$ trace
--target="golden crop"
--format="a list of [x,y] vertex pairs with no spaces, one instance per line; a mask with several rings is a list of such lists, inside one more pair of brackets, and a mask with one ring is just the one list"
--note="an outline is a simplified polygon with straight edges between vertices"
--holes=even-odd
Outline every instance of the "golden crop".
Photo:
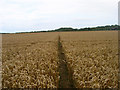
[[[24,42],[26,38],[19,37],[19,39],[17,39],[22,41],[17,43],[21,43],[21,45],[13,44],[13,46],[11,45],[10,47],[5,44],[7,46],[3,48],[3,62],[2,83],[2,87],[5,88],[57,88],[58,86],[59,77],[58,66],[58,61],[57,48],[57,44],[56,37],[53,38],[50,34],[50,38],[49,36],[48,41],[47,40],[43,41],[39,41],[39,40],[36,35],[36,39],[38,39],[39,42],[35,42],[36,40],[33,40]],[[7,43],[11,44],[11,42],[4,42]],[[30,37],[33,37],[32,34]],[[45,38],[46,38],[46,36],[42,37]],[[13,38],[15,37],[10,36]],[[53,40],[51,39],[52,37],[53,39]],[[13,43],[15,43],[14,40]],[[33,41],[32,43],[30,42]],[[27,35],[25,36],[27,37]],[[28,37],[29,39],[29,35]],[[23,40],[23,44],[22,42]],[[14,46],[15,45],[17,46]]]
[[[101,36],[96,33],[96,38],[92,38],[95,36],[92,36],[92,32],[90,33],[89,31],[89,36],[87,36],[88,32],[81,32],[77,38],[78,33],[74,33],[74,36],[73,33],[61,33],[63,46],[64,47],[66,56],[67,57],[68,67],[70,67],[72,72],[73,72],[73,79],[76,87],[79,88],[117,88],[118,86],[118,47],[117,34],[116,32],[116,36],[113,37],[111,33],[111,37],[108,35],[112,32],[107,32],[105,35],[105,32],[101,32]],[[108,37],[110,38],[106,38],[104,37]],[[90,37],[88,38],[86,38],[86,37]],[[83,36],[84,38],[82,38]]]
[[59,54],[58,45],[58,36],[60,36],[60,38],[63,48],[66,59],[67,66],[69,71],[72,75],[73,82],[76,88],[117,88],[118,86],[118,40],[117,31],[98,31],[96,32],[92,31],[90,32],[59,32],[39,33],[17,34],[3,34],[2,53],[2,88],[58,88],[59,86],[60,77],[59,68],[59,57],[58,52]]

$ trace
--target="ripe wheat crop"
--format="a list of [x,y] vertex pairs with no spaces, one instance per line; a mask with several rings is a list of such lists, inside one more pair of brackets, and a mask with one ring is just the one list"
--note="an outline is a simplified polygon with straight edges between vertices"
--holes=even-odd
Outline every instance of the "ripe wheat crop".
[[[38,36],[34,36],[34,34],[30,34],[32,35],[30,36],[26,34],[22,36],[24,37],[20,37],[16,35],[15,35],[16,37],[10,35],[11,38],[9,42],[9,40],[2,43],[4,44],[2,57],[3,57],[2,79],[2,87],[5,88],[57,88],[58,86],[59,76],[58,67],[58,63],[57,44],[56,36],[52,36],[52,35],[49,36],[45,34],[39,34]],[[15,40],[22,41],[17,43]],[[43,39],[39,38],[40,35],[41,35]],[[5,38],[5,41],[7,37],[2,36]],[[14,38],[16,38],[12,41],[11,39]],[[23,38],[26,37],[28,38]],[[14,44],[11,43],[13,42]],[[10,48],[9,46],[10,43]],[[43,40],[44,38],[44,42]],[[32,37],[34,38],[31,38]]]
[[60,38],[63,50],[62,54],[64,53],[65,55],[67,67],[69,71],[72,75],[73,82],[76,88],[117,88],[118,86],[118,40],[117,31],[87,31],[85,32],[60,32],[38,33],[16,34],[5,34],[3,35],[2,62],[2,88],[57,88],[59,87],[60,79],[61,79],[59,69],[59,57],[58,52],[59,54],[58,45],[58,38],[60,35]]
[[66,58],[67,56],[68,67],[71,68],[71,71],[73,75],[73,79],[75,84],[75,87],[80,88],[117,88],[118,86],[118,45],[117,36],[117,32],[96,32],[96,35],[94,34],[95,32],[78,32],[76,33],[63,33],[61,34],[62,38],[62,43],[65,50]]

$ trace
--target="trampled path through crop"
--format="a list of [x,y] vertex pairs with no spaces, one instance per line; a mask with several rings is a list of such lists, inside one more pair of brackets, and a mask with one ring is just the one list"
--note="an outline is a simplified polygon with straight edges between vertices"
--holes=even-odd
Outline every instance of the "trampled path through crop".
[[74,88],[73,81],[68,69],[66,60],[65,56],[62,45],[60,40],[60,36],[59,35],[58,42],[58,50],[59,64],[59,71],[60,75],[59,88]]

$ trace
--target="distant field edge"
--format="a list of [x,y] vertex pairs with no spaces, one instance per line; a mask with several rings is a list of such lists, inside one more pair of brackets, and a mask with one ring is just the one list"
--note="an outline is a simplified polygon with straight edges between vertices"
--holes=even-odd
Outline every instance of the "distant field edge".
[[20,34],[33,33],[42,33],[55,32],[90,32],[97,31],[95,32],[100,31],[120,31],[120,30],[94,30],[86,31],[88,30],[84,31],[86,30],[80,31],[76,30],[78,31],[44,31],[32,32],[21,32],[9,33],[0,33],[1,34]]

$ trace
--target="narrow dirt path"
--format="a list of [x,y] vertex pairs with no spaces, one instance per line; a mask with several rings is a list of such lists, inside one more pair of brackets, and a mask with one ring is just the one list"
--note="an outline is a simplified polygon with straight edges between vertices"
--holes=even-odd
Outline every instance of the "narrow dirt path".
[[60,75],[59,88],[74,88],[73,81],[71,76],[68,70],[67,66],[66,57],[65,59],[65,54],[64,54],[62,45],[60,41],[60,37],[59,35],[58,42],[58,49],[59,63],[59,71]]

